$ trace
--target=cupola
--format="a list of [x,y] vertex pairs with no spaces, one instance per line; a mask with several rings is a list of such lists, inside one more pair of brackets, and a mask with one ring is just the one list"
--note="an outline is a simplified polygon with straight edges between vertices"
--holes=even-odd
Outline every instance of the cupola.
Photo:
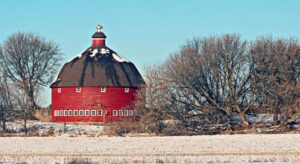
[[92,45],[95,46],[105,46],[105,41],[106,35],[102,32],[102,28],[104,28],[100,25],[97,25],[96,27],[96,31],[93,35],[92,37],[93,41]]

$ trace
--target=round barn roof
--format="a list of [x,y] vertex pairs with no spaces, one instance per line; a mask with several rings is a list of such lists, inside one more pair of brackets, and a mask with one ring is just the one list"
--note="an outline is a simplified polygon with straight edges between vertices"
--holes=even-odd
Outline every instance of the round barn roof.
[[80,86],[103,86],[126,87],[139,87],[140,85],[145,83],[142,77],[137,69],[133,63],[127,60],[109,48],[105,44],[105,34],[101,31],[102,27],[98,25],[97,30],[93,36],[93,45],[77,56],[70,61],[64,64],[57,77],[56,77],[50,87],[57,87]]

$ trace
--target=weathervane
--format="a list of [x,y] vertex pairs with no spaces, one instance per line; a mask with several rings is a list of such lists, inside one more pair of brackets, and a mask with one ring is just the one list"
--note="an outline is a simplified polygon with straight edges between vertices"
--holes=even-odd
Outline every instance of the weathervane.
[[101,30],[103,27],[99,24],[95,27],[97,28],[97,32],[101,32]]

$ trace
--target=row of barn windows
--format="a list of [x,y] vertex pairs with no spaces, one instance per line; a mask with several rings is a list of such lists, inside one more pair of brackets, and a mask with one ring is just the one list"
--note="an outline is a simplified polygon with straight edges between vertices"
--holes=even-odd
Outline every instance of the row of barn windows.
[[[102,116],[102,110],[55,110],[54,115],[55,116]],[[113,110],[113,116],[133,116],[133,110]]]
[[[101,87],[101,90],[99,91],[103,92],[101,93],[106,92],[106,87]],[[79,87],[77,87],[76,90],[77,93],[81,92],[81,88]],[[129,93],[129,88],[124,88],[124,92],[126,93]],[[58,93],[61,93],[62,89],[61,91],[61,88],[58,88],[57,92],[58,90]]]

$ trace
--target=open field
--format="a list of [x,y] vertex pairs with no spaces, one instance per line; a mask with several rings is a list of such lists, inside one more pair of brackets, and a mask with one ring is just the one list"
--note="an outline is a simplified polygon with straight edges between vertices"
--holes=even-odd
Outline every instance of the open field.
[[188,163],[255,163],[259,162],[280,163],[300,163],[300,134],[287,134],[255,135],[249,134],[247,135],[227,135],[205,136],[200,136],[162,137],[83,137],[69,137],[65,136],[51,137],[4,137],[0,138],[0,162],[6,163],[22,162],[26,161],[30,163],[68,163],[73,161],[95,163]]

